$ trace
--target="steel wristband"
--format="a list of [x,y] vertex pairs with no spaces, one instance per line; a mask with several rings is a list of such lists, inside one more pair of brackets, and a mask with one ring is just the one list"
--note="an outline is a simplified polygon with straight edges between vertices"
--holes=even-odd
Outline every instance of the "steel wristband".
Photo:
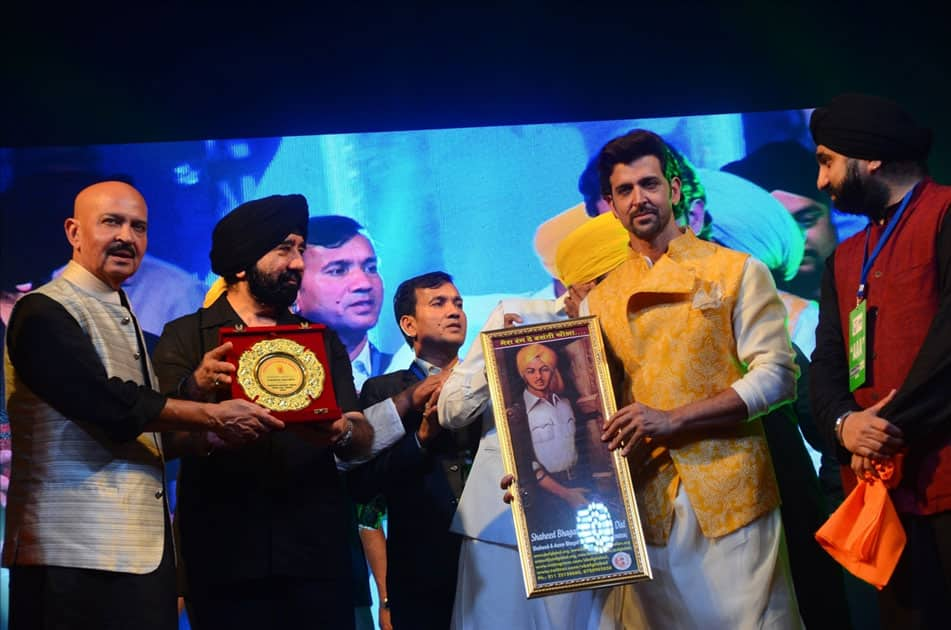
[[836,418],[834,426],[834,430],[837,442],[844,447],[845,446],[842,439],[842,431],[846,418],[853,413],[851,410],[845,412]]

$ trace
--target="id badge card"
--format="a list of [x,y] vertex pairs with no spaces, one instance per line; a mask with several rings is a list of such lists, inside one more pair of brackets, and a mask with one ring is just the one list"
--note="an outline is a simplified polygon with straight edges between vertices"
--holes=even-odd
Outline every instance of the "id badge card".
[[867,308],[865,300],[860,300],[855,308],[849,314],[849,346],[848,358],[850,391],[853,392],[865,383],[866,377],[866,322]]

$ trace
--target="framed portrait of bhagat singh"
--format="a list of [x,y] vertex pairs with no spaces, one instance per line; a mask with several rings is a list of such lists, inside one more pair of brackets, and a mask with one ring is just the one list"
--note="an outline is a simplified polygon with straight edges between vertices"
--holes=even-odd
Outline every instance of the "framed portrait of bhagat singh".
[[594,316],[572,320],[483,332],[482,337],[488,379],[505,470],[515,476],[512,506],[527,598],[562,592],[609,586],[651,578],[651,573],[628,466],[619,451],[610,451],[600,437],[605,420],[616,411],[599,325]]

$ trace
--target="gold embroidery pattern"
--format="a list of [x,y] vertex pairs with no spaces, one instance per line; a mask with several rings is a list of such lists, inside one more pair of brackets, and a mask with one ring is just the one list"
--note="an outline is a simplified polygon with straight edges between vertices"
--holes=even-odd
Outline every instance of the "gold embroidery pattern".
[[[658,409],[670,409],[715,395],[728,387],[746,371],[736,356],[731,317],[747,256],[707,244],[687,234],[671,243],[671,250],[650,269],[639,256],[632,256],[588,295],[592,314],[599,315],[606,342],[612,352],[621,359],[626,371],[621,406],[635,400]],[[705,537],[717,537],[737,530],[780,503],[761,423],[758,419],[706,439],[669,449],[656,448],[647,463],[631,461],[632,469],[640,472],[634,478],[647,540],[653,544],[665,544],[672,524],[673,500],[682,481]]]

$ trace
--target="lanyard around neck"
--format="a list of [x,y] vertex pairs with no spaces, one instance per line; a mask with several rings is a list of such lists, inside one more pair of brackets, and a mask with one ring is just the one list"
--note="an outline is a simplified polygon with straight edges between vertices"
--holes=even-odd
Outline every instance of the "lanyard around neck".
[[414,360],[410,365],[409,370],[420,380],[424,380],[427,376],[427,375],[423,368]]
[[899,207],[887,225],[882,235],[871,254],[868,253],[868,245],[871,228],[871,224],[866,226],[865,235],[865,243],[863,257],[863,263],[857,295],[857,300],[860,301],[865,298],[867,283],[867,278],[872,266],[886,243],[892,234],[917,188],[917,183],[905,195]]

